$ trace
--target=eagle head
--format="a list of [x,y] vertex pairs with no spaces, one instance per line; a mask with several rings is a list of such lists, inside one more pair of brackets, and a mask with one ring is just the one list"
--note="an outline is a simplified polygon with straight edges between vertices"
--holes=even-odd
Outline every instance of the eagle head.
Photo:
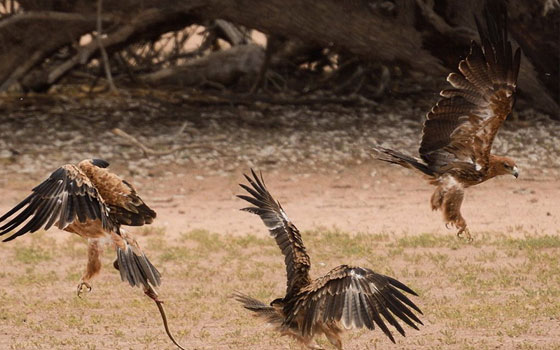
[[281,298],[277,298],[270,302],[270,306],[274,307],[283,308],[284,306],[284,300]]
[[107,168],[109,165],[110,164],[106,161],[101,159],[92,159],[91,162],[94,165],[100,168]]
[[502,160],[501,164],[500,164],[502,168],[500,172],[501,174],[505,175],[510,174],[514,176],[517,179],[519,175],[519,171],[515,163],[512,159],[505,157]]

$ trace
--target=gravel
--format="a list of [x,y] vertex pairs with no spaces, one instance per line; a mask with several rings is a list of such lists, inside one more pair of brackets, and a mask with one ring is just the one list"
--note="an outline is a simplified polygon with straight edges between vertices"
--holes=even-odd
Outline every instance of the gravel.
[[[339,105],[283,106],[256,103],[250,106],[194,105],[172,99],[150,96],[128,96],[73,97],[41,96],[2,100],[0,107],[0,176],[18,173],[40,178],[63,163],[74,163],[86,158],[104,158],[131,175],[141,177],[172,176],[184,169],[197,168],[207,175],[225,175],[240,168],[281,169],[304,172],[339,172],[346,167],[372,161],[369,147],[375,142],[413,155],[417,154],[424,115],[437,97],[397,99],[381,104],[351,107],[343,107]],[[560,174],[560,124],[532,110],[520,111],[505,123],[494,144],[494,153],[506,154],[515,159],[522,170],[555,175]],[[192,146],[183,150],[162,156],[145,156],[140,149],[110,132],[117,126],[154,150],[161,151],[180,146]]]

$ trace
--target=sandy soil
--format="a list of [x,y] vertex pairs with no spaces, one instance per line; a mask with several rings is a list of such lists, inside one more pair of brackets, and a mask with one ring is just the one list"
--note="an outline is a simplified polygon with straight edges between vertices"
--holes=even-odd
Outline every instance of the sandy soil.
[[[429,233],[454,237],[454,231],[445,229],[439,213],[430,211],[428,205],[431,187],[420,178],[394,167],[373,163],[346,169],[337,175],[298,172],[290,173],[277,169],[265,173],[265,179],[292,219],[302,229],[337,230],[354,234],[386,233],[392,242],[400,238]],[[145,199],[159,214],[154,226],[165,231],[165,242],[181,242],[180,235],[199,228],[227,236],[255,235],[266,239],[267,235],[259,219],[238,210],[245,204],[234,196],[241,192],[237,184],[243,181],[240,170],[225,176],[207,176],[201,171],[191,169],[184,173],[157,179],[132,179]],[[537,177],[516,179],[510,178],[496,179],[468,191],[464,213],[477,240],[493,234],[522,238],[544,235],[558,235],[560,231],[560,189],[556,178]],[[208,332],[209,339],[195,339],[179,332],[183,343],[199,345],[191,348],[206,349],[287,349],[297,349],[296,344],[284,338],[273,338],[272,342],[243,343],[222,341],[216,343],[211,339],[222,339],[233,330],[219,321],[207,320],[208,324],[198,330]],[[404,348],[448,348],[465,349],[479,341],[497,348],[514,349],[516,342],[506,342],[498,337],[492,341],[486,334],[452,333],[472,340],[465,345],[449,347],[440,341],[426,341],[426,347],[417,345],[424,334],[439,340],[447,328],[428,312],[428,327],[412,334]],[[143,345],[127,339],[129,335],[142,333],[143,326],[139,325],[132,334],[117,337],[119,349],[173,349],[158,330],[157,319],[147,320],[141,313],[145,323],[152,324],[150,331],[160,342],[150,345]],[[266,283],[273,286],[269,292],[281,293],[284,282],[279,252],[272,250],[268,258],[258,259],[278,274]],[[5,211],[28,193],[28,182],[14,186],[1,188],[0,211]],[[121,298],[118,293],[130,294],[124,283],[114,290],[115,277],[109,266],[102,274],[100,289],[105,293],[108,288],[116,298]],[[186,284],[193,288],[191,281],[175,279],[162,290],[172,303],[178,304]],[[492,249],[469,247],[457,250],[445,249],[451,260],[458,263],[470,256],[485,253],[494,254]],[[272,336],[269,330],[256,323],[243,326],[232,326],[248,339]],[[0,325],[0,345],[15,344],[30,344]],[[362,331],[349,343],[364,348],[377,349],[377,340],[372,346],[372,337]],[[76,281],[76,277],[72,280],[66,280],[53,287],[64,298],[73,299],[72,287]],[[455,293],[452,287],[441,286],[423,296],[448,300],[448,293]],[[107,343],[89,335],[79,338],[95,349],[104,349]],[[52,229],[47,235],[55,238],[57,246],[66,244],[68,234]],[[81,271],[85,258],[84,254],[62,261],[76,267],[75,273]],[[408,270],[408,263],[395,258],[386,267],[393,271]],[[17,262],[4,263],[1,272],[5,274],[23,272]],[[537,350],[549,342],[544,338],[518,340],[519,344],[533,344]],[[537,329],[549,329],[550,334],[560,335],[560,327],[543,322]],[[169,278],[173,278],[174,263],[159,262]],[[257,281],[238,287],[249,293],[259,290]],[[516,262],[505,258],[495,261],[494,268],[506,267]],[[251,320],[250,316],[237,310],[231,318]],[[150,239],[140,229],[131,229],[137,232],[143,245]],[[343,256],[332,261],[323,259],[331,268],[337,263],[347,262]],[[77,345],[63,343],[56,346],[61,349],[82,348]],[[9,247],[2,246],[1,256],[9,259]],[[42,313],[40,303],[37,308],[32,307],[27,312]],[[0,291],[10,294],[9,287],[0,285]],[[173,326],[180,329],[182,323],[173,319]],[[41,293],[41,289],[31,288],[27,293]],[[315,273],[326,272],[326,267],[317,267]],[[188,314],[187,308],[172,311]],[[232,291],[221,290],[222,297]],[[210,261],[203,264],[221,266]],[[551,346],[559,346],[558,342],[552,341]],[[19,299],[11,294],[10,301]],[[219,283],[219,276],[211,283]],[[154,310],[143,312],[153,315]],[[93,300],[98,300],[99,296],[92,296]],[[71,306],[66,312],[73,313]],[[387,344],[384,338],[380,344]],[[87,307],[82,312],[89,313]]]
[[[348,232],[394,232],[398,234],[416,234],[424,232],[454,234],[443,226],[440,213],[431,211],[428,204],[433,188],[416,174],[372,162],[366,165],[349,168],[334,176],[314,173],[287,173],[281,170],[265,173],[265,180],[274,190],[285,209],[292,213],[292,219],[305,229],[324,228],[335,228]],[[557,178],[542,178],[516,179],[507,177],[496,179],[468,190],[463,212],[474,232],[509,232],[514,238],[529,233],[541,233],[556,234],[560,232],[560,188]],[[261,225],[252,225],[246,214],[237,210],[245,204],[234,196],[242,191],[235,185],[244,180],[240,171],[226,177],[206,177],[200,180],[189,174],[167,182],[157,195],[171,201],[166,203],[155,201],[154,207],[161,213],[159,224],[168,227],[168,232],[182,232],[198,228],[226,234],[242,234],[262,231]],[[174,195],[178,189],[183,196]],[[152,187],[146,182],[145,187]]]
[[[335,175],[274,170],[264,173],[265,180],[297,224],[306,229],[322,228],[337,229],[347,232],[390,232],[403,235],[424,233],[453,234],[454,230],[447,230],[441,218],[441,213],[430,211],[429,201],[433,188],[420,176],[413,172],[373,161],[369,164],[349,168]],[[134,179],[143,197],[158,213],[158,219],[154,225],[164,227],[172,238],[194,229],[202,229],[227,235],[239,235],[262,232],[260,224],[249,219],[247,214],[238,210],[243,207],[244,202],[235,197],[243,191],[236,185],[244,180],[241,174],[248,173],[249,169],[240,170],[224,176],[207,176],[203,172],[193,169],[156,179]],[[506,232],[513,237],[522,237],[528,234],[560,234],[560,186],[557,177],[533,177],[525,178],[522,174],[519,179],[508,177],[497,178],[478,186],[469,188],[463,206],[463,213],[473,232]],[[0,188],[3,195],[0,204],[0,211],[5,212],[27,195],[30,188],[20,185],[16,188]]]
[[[157,211],[158,217],[151,230],[131,229],[167,278],[162,290],[173,310],[172,323],[182,341],[193,349],[297,349],[295,343],[275,336],[239,308],[212,304],[226,302],[232,287],[268,299],[282,292],[284,281],[282,260],[259,219],[239,210],[245,204],[234,196],[242,192],[238,185],[251,165],[264,170],[265,181],[299,229],[323,232],[342,232],[365,241],[366,252],[343,255],[320,236],[304,238],[317,258],[316,273],[322,273],[348,259],[406,279],[420,291],[426,326],[391,347],[379,334],[360,331],[346,336],[347,348],[374,349],[388,348],[423,349],[560,349],[560,321],[557,315],[524,317],[521,313],[538,314],[539,307],[549,310],[558,299],[560,280],[553,274],[545,281],[537,279],[538,271],[550,271],[546,261],[557,259],[559,251],[554,244],[537,251],[510,248],[508,239],[531,239],[560,235],[560,179],[558,165],[546,162],[559,156],[523,161],[519,179],[501,177],[467,190],[463,213],[475,237],[475,244],[469,245],[457,240],[454,231],[445,229],[440,213],[428,209],[432,187],[414,172],[374,161],[338,144],[350,144],[353,136],[336,142],[332,149],[342,155],[337,158],[321,158],[320,153],[331,149],[314,150],[308,142],[303,147],[313,166],[286,158],[278,162],[269,162],[275,153],[254,149],[255,160],[223,158],[197,164],[193,159],[154,157],[146,160],[129,146],[109,142],[105,133],[98,146],[82,141],[88,132],[79,125],[69,126],[57,119],[62,132],[76,132],[79,137],[68,144],[75,153],[65,152],[66,143],[44,146],[49,152],[33,154],[34,146],[43,147],[41,138],[23,140],[22,145],[29,153],[0,154],[0,159],[6,166],[0,170],[0,212],[4,212],[26,197],[30,189],[73,155],[92,154],[96,148],[111,154],[112,169],[135,184],[144,200]],[[0,307],[0,349],[172,349],[153,315],[153,305],[147,305],[140,292],[120,283],[108,264],[96,283],[96,292],[86,301],[79,301],[72,291],[85,262],[85,247],[62,231],[53,230],[0,246],[0,298],[5,301]],[[503,316],[499,310],[488,326],[478,328],[472,325],[489,319],[452,316],[454,310],[476,314],[477,308],[514,303],[519,295],[525,295],[530,302],[522,306],[518,316]],[[3,131],[8,150],[18,146],[16,137],[30,130],[14,118],[13,129]],[[257,140],[268,126],[251,121],[240,130],[241,140]],[[425,235],[443,241],[432,246],[402,246],[403,239]],[[508,280],[519,273],[519,280],[485,285],[484,276],[500,275],[502,269]],[[472,281],[481,285],[481,291],[473,292],[470,280],[471,268],[481,274]],[[262,239],[264,243],[244,249],[243,239]],[[233,254],[227,242],[230,237],[241,241]],[[329,145],[334,135],[325,132],[316,136]],[[297,147],[297,142],[289,145],[273,139],[271,147]],[[298,125],[288,123],[273,132],[278,134]],[[208,231],[211,238],[196,238],[196,230]],[[128,166],[122,154],[133,158],[134,167]],[[17,255],[27,249],[35,253],[30,257]],[[378,243],[362,237],[383,237]],[[371,136],[357,138],[362,146]],[[216,171],[221,163],[228,171]],[[212,246],[212,233],[219,245]],[[239,140],[227,136],[232,145]],[[501,243],[494,242],[492,236],[500,237]],[[42,249],[46,249],[47,257],[41,258]],[[180,125],[166,126],[166,132]],[[531,262],[531,269],[519,270]],[[513,137],[503,141],[502,145],[512,141]],[[137,170],[143,164],[148,171]]]

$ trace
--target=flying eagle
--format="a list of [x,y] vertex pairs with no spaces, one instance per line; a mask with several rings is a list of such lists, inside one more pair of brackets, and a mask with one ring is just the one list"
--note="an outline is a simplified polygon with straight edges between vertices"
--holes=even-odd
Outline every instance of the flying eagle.
[[267,305],[260,301],[240,293],[234,293],[235,297],[245,308],[254,312],[257,317],[274,326],[276,330],[282,334],[291,336],[298,340],[302,346],[306,346],[311,349],[321,349],[313,339],[322,333],[338,350],[342,349],[342,341],[340,336],[344,329],[361,328],[365,327],[372,330],[377,326],[395,343],[394,337],[385,322],[395,327],[403,337],[406,333],[396,319],[400,319],[413,328],[418,329],[415,323],[422,324],[420,320],[412,311],[422,312],[401,290],[414,295],[418,295],[407,286],[393,278],[379,274],[367,268],[344,265],[338,266],[322,277],[312,280],[309,274],[311,265],[299,231],[289,219],[279,203],[271,195],[266,188],[261,174],[260,178],[251,170],[253,178],[244,175],[251,186],[240,184],[251,196],[237,195],[253,205],[242,210],[259,215],[280,248],[285,258],[287,278],[287,288],[285,297],[276,299]]
[[122,280],[129,282],[131,286],[142,286],[145,292],[153,292],[152,288],[161,285],[160,274],[143,253],[136,240],[122,229],[121,225],[139,226],[151,223],[157,214],[143,202],[132,185],[106,169],[110,163],[99,159],[87,159],[75,165],[71,164],[64,165],[53,172],[50,177],[33,189],[30,195],[0,218],[0,224],[12,216],[0,229],[0,236],[11,234],[3,242],[10,241],[29,232],[34,232],[42,228],[46,231],[54,225],[62,230],[74,233],[88,240],[88,260],[86,269],[77,287],[78,297],[84,292],[91,292],[91,279],[99,273],[101,266],[100,255],[104,241],[109,239],[117,250],[117,258],[114,263],[114,267],[119,270]]
[[519,47],[512,55],[512,46],[507,36],[507,13],[504,5],[497,1],[488,3],[484,9],[485,27],[476,19],[481,45],[472,40],[469,54],[458,65],[460,73],[452,73],[446,78],[453,88],[440,91],[442,97],[427,115],[419,152],[421,160],[390,149],[374,146],[378,159],[418,170],[428,176],[431,184],[437,187],[431,198],[432,210],[442,210],[446,225],[450,224],[458,229],[457,236],[465,234],[468,239],[472,239],[465,220],[460,211],[465,188],[479,184],[496,176],[509,174],[518,177],[519,173],[515,161],[507,157],[491,154],[492,143],[498,130],[512,110],[514,104],[520,61],[520,52]]

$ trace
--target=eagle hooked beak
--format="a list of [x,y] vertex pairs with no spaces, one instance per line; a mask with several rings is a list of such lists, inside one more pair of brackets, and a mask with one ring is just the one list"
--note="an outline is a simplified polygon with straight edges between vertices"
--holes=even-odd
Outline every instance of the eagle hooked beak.
[[518,178],[519,174],[518,168],[515,166],[513,167],[511,172],[514,177],[517,178]]
[[283,307],[283,299],[281,298],[278,298],[274,299],[271,303],[270,301],[270,306],[275,307],[273,306]]

